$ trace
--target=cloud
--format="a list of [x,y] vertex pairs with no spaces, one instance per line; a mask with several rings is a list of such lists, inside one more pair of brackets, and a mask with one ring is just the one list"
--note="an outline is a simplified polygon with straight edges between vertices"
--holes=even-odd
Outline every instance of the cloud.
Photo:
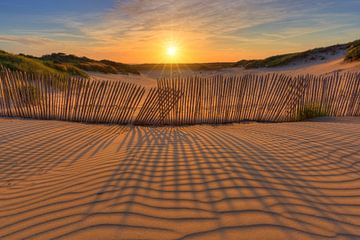
[[21,36],[15,35],[0,35],[0,42],[11,42],[19,44],[28,45],[40,45],[47,44],[53,42],[52,40],[44,38],[33,36],[27,36],[19,35]]
[[[100,39],[105,45],[120,41],[128,40],[134,43],[154,40],[156,38],[164,38],[163,34],[180,33],[192,36],[194,41],[200,41],[207,40],[214,43],[226,42],[236,45],[244,41],[251,41],[256,40],[271,41],[288,38],[300,34],[307,34],[336,26],[343,25],[335,13],[327,14],[324,10],[334,7],[334,1],[322,0],[315,1],[305,0],[292,1],[284,0],[228,0],[224,1],[204,0],[154,0],[150,1],[142,0],[125,1],[121,0],[101,18],[80,28],[82,32],[92,39]],[[345,16],[344,20],[347,20],[349,16]],[[257,32],[257,28],[263,32]],[[276,34],[279,38],[273,38]]]
[[[149,56],[149,60],[142,61],[155,61],[153,57],[155,49],[159,49],[162,42],[170,40],[178,41],[201,59],[215,52],[225,58],[231,55],[237,57],[263,57],[274,52],[284,52],[298,50],[305,47],[311,47],[315,44],[327,44],[336,41],[347,41],[352,39],[344,39],[360,34],[356,25],[360,20],[358,13],[360,6],[359,1],[349,0],[340,1],[334,0],[300,0],[294,1],[282,0],[157,0],[119,0],[113,2],[112,7],[93,12],[71,13],[59,16],[36,16],[35,28],[28,27],[18,30],[16,34],[2,35],[0,41],[15,42],[32,45],[46,43],[49,50],[51,45],[57,51],[72,51],[106,57],[111,56],[118,60],[126,56],[125,61],[137,61],[142,58]],[[311,41],[312,35],[317,35],[317,41]],[[37,25],[38,21],[46,22],[47,24]],[[335,36],[335,32],[341,32],[343,35]]]

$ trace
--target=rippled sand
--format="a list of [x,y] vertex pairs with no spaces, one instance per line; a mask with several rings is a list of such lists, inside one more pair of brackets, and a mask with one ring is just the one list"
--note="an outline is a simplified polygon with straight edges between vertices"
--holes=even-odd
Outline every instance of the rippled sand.
[[168,128],[155,128],[88,125],[66,122],[0,119],[0,239],[302,239],[360,239],[360,118],[343,119],[326,119],[314,122],[271,124],[242,124],[219,126],[199,126]]

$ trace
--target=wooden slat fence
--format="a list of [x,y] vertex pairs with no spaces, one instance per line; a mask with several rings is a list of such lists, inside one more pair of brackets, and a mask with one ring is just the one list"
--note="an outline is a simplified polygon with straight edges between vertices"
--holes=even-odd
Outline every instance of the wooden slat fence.
[[268,121],[275,122],[288,121],[295,117],[296,108],[301,96],[301,91],[305,82],[283,75],[270,74],[266,75],[219,76],[207,78],[195,77],[162,79],[158,81],[158,89],[174,89],[182,93],[183,97],[176,103],[174,107],[163,121],[163,124],[175,125],[194,124],[215,124],[237,122],[246,120],[253,121]]
[[133,122],[134,115],[145,92],[145,88],[134,84],[121,82],[102,81],[79,78],[66,78],[54,75],[38,75],[26,74],[19,72],[12,72],[4,68],[0,74],[0,116],[41,119],[48,119],[94,123],[105,123],[128,124]]
[[144,104],[140,110],[138,114],[134,123],[138,125],[162,125],[166,124],[165,119],[175,106],[181,98],[182,94],[181,92],[173,89],[167,88],[151,88],[149,93],[146,98]]
[[309,75],[301,77],[306,86],[303,91],[303,96],[297,107],[298,111],[301,111],[305,108],[314,108],[328,116],[360,116],[360,73],[345,73],[341,74],[337,73],[332,75],[320,76]]
[[310,110],[320,112],[328,116],[360,116],[360,73],[350,73],[319,76],[308,75],[293,77],[279,74],[224,76],[213,76],[209,77],[193,76],[168,78],[158,80],[158,86],[146,92],[144,87],[129,83],[112,81],[105,81],[50,75],[36,75],[10,71],[4,68],[0,68],[0,116],[42,119],[49,119],[95,123],[134,124],[139,125],[178,125],[201,124],[216,124],[249,121],[283,122],[300,120],[303,112]]

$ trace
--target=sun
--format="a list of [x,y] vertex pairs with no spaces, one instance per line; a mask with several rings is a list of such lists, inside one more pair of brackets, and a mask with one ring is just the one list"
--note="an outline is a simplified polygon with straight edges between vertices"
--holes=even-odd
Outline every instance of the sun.
[[162,45],[162,54],[163,62],[171,64],[177,63],[182,60],[181,59],[183,55],[183,46],[181,42],[177,39],[172,39],[165,41]]
[[177,53],[177,47],[175,46],[168,46],[166,52],[169,57],[175,57]]

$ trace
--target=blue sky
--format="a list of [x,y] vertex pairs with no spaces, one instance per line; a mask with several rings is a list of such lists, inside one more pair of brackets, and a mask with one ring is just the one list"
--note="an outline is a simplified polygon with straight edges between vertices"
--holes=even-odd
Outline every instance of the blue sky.
[[245,58],[260,58],[275,54],[304,50],[310,48],[351,41],[360,38],[360,0],[224,0],[220,1],[208,0],[66,0],[59,1],[51,0],[1,0],[0,5],[0,49],[16,53],[20,52],[37,55],[53,52],[64,52],[87,56],[99,59],[106,58],[129,63],[156,62],[164,61],[163,50],[167,44],[175,44],[180,48],[179,61],[186,62],[233,61]]

